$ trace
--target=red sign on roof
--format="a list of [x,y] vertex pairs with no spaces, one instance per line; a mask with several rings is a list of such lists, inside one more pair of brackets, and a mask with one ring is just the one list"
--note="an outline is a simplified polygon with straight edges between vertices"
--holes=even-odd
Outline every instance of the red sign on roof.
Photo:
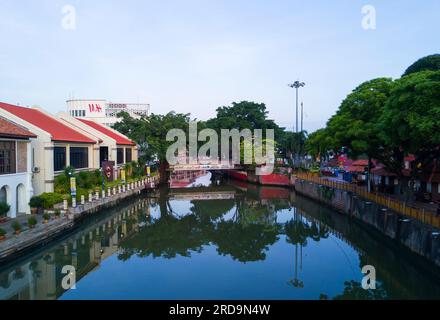
[[51,136],[52,141],[72,142],[83,143],[90,143],[95,144],[96,142],[64,124],[52,117],[42,112],[37,109],[22,107],[4,103],[0,103],[0,107],[8,112],[49,133]]

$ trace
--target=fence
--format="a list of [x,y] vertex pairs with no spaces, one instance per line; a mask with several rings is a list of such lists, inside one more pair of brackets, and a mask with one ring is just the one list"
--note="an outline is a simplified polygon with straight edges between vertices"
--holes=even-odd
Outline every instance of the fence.
[[424,223],[429,224],[437,228],[440,228],[440,218],[431,212],[426,212],[425,209],[414,208],[407,205],[403,202],[377,193],[368,192],[366,188],[348,183],[340,182],[321,178],[315,174],[307,173],[297,173],[296,178],[305,180],[337,189],[348,191],[356,194],[363,198],[379,204],[401,214],[418,220]]

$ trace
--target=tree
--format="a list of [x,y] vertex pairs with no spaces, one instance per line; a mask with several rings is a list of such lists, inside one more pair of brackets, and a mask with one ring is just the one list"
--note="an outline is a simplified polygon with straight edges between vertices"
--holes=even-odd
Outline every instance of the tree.
[[166,152],[168,148],[173,142],[167,142],[166,139],[167,132],[172,129],[180,129],[186,132],[188,131],[188,125],[190,121],[190,114],[185,114],[170,112],[165,115],[152,114],[146,117],[142,117],[139,119],[133,119],[128,113],[122,112],[117,115],[122,119],[122,120],[114,125],[114,129],[117,130],[126,135],[136,142],[139,146],[139,150],[141,154],[145,159],[150,161],[155,160],[159,160],[161,177],[162,182],[167,181],[167,176],[166,171],[168,167],[168,163],[166,157]]
[[422,71],[439,71],[440,69],[440,54],[434,54],[422,58],[418,60],[409,67],[408,67],[403,75],[404,76],[406,76],[410,74]]
[[[382,139],[389,150],[395,150],[395,156],[391,158],[391,161],[396,160],[394,164],[387,164],[397,174],[401,177],[403,166],[403,157],[408,154],[413,154],[416,158],[415,163],[420,164],[420,170],[433,160],[440,157],[440,71],[424,71],[410,74],[396,81],[385,106],[384,111],[380,119],[379,125]],[[412,170],[413,174],[417,174],[417,170]]]
[[316,159],[317,158],[326,157],[327,153],[331,150],[333,144],[332,137],[328,134],[328,130],[325,128],[321,128],[310,134],[309,134],[305,144],[305,150]]
[[356,158],[362,155],[366,155],[368,159],[368,188],[370,191],[370,181],[369,176],[372,158],[381,158],[379,151],[383,144],[377,123],[382,114],[384,106],[390,94],[393,83],[392,79],[388,78],[378,78],[363,83],[356,88],[345,98],[336,114],[330,118],[327,124],[328,133],[332,138],[332,144],[335,149],[340,149],[344,146],[351,157]]

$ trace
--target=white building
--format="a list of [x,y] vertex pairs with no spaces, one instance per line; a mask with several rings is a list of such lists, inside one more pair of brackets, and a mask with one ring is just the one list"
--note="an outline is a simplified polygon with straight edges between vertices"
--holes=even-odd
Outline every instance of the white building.
[[0,116],[21,126],[26,128],[37,136],[36,139],[31,139],[30,160],[32,171],[32,185],[34,194],[38,195],[44,192],[54,192],[54,179],[55,175],[62,173],[65,167],[71,166],[78,170],[89,170],[94,168],[94,164],[99,162],[93,158],[99,155],[99,152],[94,152],[97,144],[96,138],[91,138],[69,126],[64,122],[38,108],[27,108],[4,103],[0,103]]
[[0,117],[0,202],[6,203],[10,206],[6,216],[13,218],[18,215],[29,214],[30,210],[28,203],[33,194],[32,179],[31,156],[31,140],[35,139],[37,136],[29,131],[25,128],[5,119],[4,117]]
[[126,112],[136,119],[142,116],[146,116],[149,114],[150,106],[149,104],[141,103],[115,103],[100,99],[74,99],[72,100],[67,100],[67,112],[70,116],[94,121],[107,126],[111,126],[118,121],[117,114],[122,111]]

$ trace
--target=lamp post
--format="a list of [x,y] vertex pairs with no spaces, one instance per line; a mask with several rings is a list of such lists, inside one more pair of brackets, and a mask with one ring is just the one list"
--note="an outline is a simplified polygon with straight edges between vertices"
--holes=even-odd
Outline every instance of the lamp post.
[[[305,83],[298,80],[293,83],[288,85],[291,88],[295,88],[296,94],[296,120],[295,131],[297,134],[297,138],[298,136],[299,129],[298,122],[298,92],[300,87],[304,87],[305,85]],[[295,156],[295,160],[299,159],[298,158],[298,151]],[[297,162],[296,160],[295,162]]]
[[298,92],[300,87],[304,87],[305,85],[305,83],[297,80],[293,83],[288,85],[289,87],[297,89],[296,90],[296,123],[295,132],[298,133]]

